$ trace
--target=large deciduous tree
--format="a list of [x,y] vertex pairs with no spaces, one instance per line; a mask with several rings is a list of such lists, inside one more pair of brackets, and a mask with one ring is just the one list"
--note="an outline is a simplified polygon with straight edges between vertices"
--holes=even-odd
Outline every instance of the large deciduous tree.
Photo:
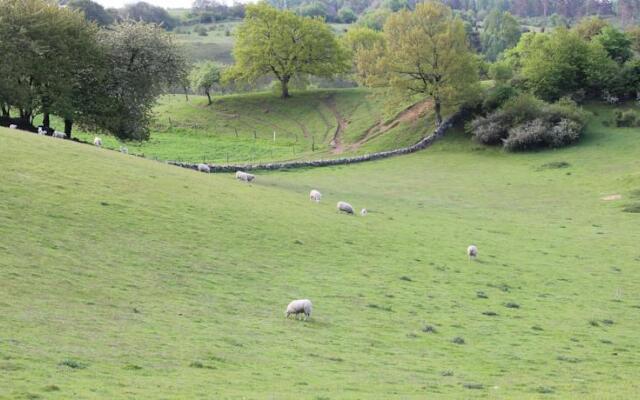
[[526,35],[513,53],[520,52],[521,77],[524,79],[526,87],[542,98],[548,100],[555,100],[563,96],[572,94],[582,90],[597,92],[611,84],[618,70],[616,63],[610,58],[605,48],[596,41],[587,42],[575,32],[561,28],[550,34],[544,34]]
[[481,35],[481,41],[483,49],[488,60],[495,61],[500,54],[505,50],[515,46],[518,42],[521,35],[520,25],[516,19],[508,12],[502,12],[494,9],[484,20],[484,29]]
[[479,80],[476,60],[468,47],[463,22],[454,16],[450,8],[438,2],[430,1],[418,5],[414,11],[403,10],[390,16],[384,28],[386,48],[382,60],[375,64],[378,77],[377,82],[386,81],[393,87],[407,93],[424,95],[433,100],[437,126],[442,123],[442,104],[458,104],[477,94]]
[[152,108],[157,98],[170,85],[181,85],[184,81],[187,70],[185,59],[171,39],[171,36],[157,25],[140,22],[126,22],[114,25],[111,29],[100,31],[99,42],[104,53],[103,60],[104,74],[96,85],[94,93],[97,98],[104,99],[99,103],[103,109],[98,113],[88,115],[82,123],[94,129],[109,132],[121,139],[145,140],[150,136],[148,128],[152,115]]
[[228,77],[239,81],[254,82],[261,77],[271,75],[281,83],[281,93],[283,98],[289,97],[289,82],[295,75],[308,75],[328,77],[348,70],[347,53],[340,45],[331,29],[322,19],[299,16],[289,11],[280,11],[264,3],[247,6],[245,19],[236,32],[236,42],[233,53],[236,64],[231,68]]
[[53,2],[40,0],[2,0],[0,4],[0,51],[3,55],[0,59],[0,99],[4,116],[9,118],[9,110],[12,106],[19,111],[19,125],[26,127],[31,125],[36,114],[41,112],[44,116],[44,124],[48,126],[50,113],[57,114],[66,118],[72,118],[72,105],[75,99],[79,76],[90,68],[95,60],[97,28],[86,21],[81,13],[67,8],[62,8]]

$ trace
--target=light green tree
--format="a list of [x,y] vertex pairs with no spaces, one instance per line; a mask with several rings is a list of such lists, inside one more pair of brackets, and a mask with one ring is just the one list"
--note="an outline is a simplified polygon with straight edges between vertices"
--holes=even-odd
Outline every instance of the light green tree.
[[386,48],[381,61],[374,64],[374,75],[378,75],[377,82],[386,81],[394,88],[405,93],[423,95],[433,100],[437,126],[442,123],[442,106],[459,104],[468,100],[479,92],[479,82],[477,65],[467,42],[463,22],[453,14],[450,8],[438,2],[429,1],[416,6],[415,11],[403,10],[390,16],[384,28]]
[[211,96],[210,94],[215,85],[220,84],[223,67],[219,64],[211,61],[204,61],[195,65],[190,74],[189,78],[190,84],[192,89],[203,92],[208,97],[208,105],[212,104]]
[[607,87],[616,74],[617,66],[600,43],[584,41],[575,31],[559,28],[552,33],[548,34],[537,34],[525,38],[526,46],[519,45],[515,48],[523,50],[520,54],[521,76],[525,80],[525,85],[537,95],[546,100],[555,100],[563,96],[571,94],[579,90],[588,90],[597,91]]
[[263,76],[273,76],[280,82],[282,98],[289,97],[289,82],[296,76],[308,75],[330,77],[349,69],[347,52],[339,43],[331,29],[322,19],[299,16],[287,10],[278,10],[264,3],[247,6],[245,20],[237,30],[233,53],[236,63],[225,76],[225,80],[234,80],[252,82]]
[[517,20],[508,12],[502,12],[498,10],[494,10],[484,19],[484,28],[481,37],[481,41],[484,52],[488,60],[494,61],[505,50],[515,46],[518,42],[521,35],[520,26]]

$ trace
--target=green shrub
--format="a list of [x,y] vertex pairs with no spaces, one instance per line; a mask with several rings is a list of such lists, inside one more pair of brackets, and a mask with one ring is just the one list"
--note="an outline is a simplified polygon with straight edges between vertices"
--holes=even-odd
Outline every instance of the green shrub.
[[483,102],[482,106],[483,112],[491,112],[495,110],[503,105],[509,100],[516,97],[518,94],[518,90],[511,85],[503,84],[499,84],[492,88],[488,93]]
[[577,141],[582,133],[586,122],[586,113],[569,98],[564,98],[553,104],[546,103],[529,94],[522,94],[505,102],[501,108],[485,117],[479,117],[470,122],[467,126],[467,131],[471,133],[476,140],[483,144],[492,145],[502,144],[505,149],[511,151],[523,151],[544,148],[556,148],[565,146]]
[[617,110],[615,113],[615,123],[617,127],[636,127],[640,126],[640,116],[633,110],[624,110],[626,111]]

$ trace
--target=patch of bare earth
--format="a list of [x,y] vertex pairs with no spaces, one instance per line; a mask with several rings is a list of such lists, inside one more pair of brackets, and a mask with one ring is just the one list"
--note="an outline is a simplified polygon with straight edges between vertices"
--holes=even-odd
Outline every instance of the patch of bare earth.
[[619,194],[613,194],[615,195],[610,195],[603,197],[602,196],[602,200],[607,201],[611,201],[623,199],[621,198],[623,197]]
[[335,154],[339,154],[344,151],[344,147],[342,141],[342,136],[348,125],[348,121],[342,116],[338,110],[336,105],[334,96],[332,95],[324,99],[325,106],[329,109],[336,119],[337,125],[335,132],[331,141],[330,146],[334,149],[331,151]]
[[415,123],[421,119],[432,107],[432,102],[429,100],[424,100],[410,106],[399,113],[392,119],[388,121],[380,121],[375,124],[365,131],[361,138],[355,143],[349,146],[349,150],[357,150],[364,144],[396,127],[402,123]]

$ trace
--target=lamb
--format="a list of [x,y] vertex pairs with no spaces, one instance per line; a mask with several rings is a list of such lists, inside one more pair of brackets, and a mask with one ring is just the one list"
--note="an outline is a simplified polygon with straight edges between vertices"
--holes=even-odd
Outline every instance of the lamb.
[[66,139],[67,137],[66,133],[58,131],[54,131],[52,136],[55,138]]
[[43,126],[38,126],[38,131],[38,135],[45,135],[46,133],[46,131]]
[[311,190],[309,195],[310,199],[316,202],[320,202],[322,195],[318,190]]
[[478,250],[476,246],[474,245],[470,245],[467,249],[467,253],[469,260],[474,259],[478,256]]
[[368,210],[365,208],[363,208],[360,213],[361,216],[366,216],[368,214]]
[[250,182],[254,180],[255,178],[255,176],[251,174],[241,171],[237,171],[236,174],[236,179],[247,182]]
[[94,140],[94,145],[98,147],[102,147],[102,142],[101,138],[97,137],[95,137]]
[[295,300],[289,303],[286,310],[285,314],[287,318],[292,314],[293,314],[297,317],[298,314],[304,313],[305,315],[304,319],[307,320],[308,317],[310,317],[312,310],[312,304],[310,300],[306,299],[300,300]]
[[210,167],[206,164],[205,164],[202,163],[197,165],[197,170],[200,172],[210,173]]
[[9,127],[11,129],[16,129],[19,127],[15,124],[10,124]]
[[120,152],[124,154],[128,154],[128,148],[124,146],[121,146],[120,148]]
[[354,209],[349,203],[341,201],[340,200],[337,204],[337,210],[340,212],[344,212],[348,214],[354,215]]

